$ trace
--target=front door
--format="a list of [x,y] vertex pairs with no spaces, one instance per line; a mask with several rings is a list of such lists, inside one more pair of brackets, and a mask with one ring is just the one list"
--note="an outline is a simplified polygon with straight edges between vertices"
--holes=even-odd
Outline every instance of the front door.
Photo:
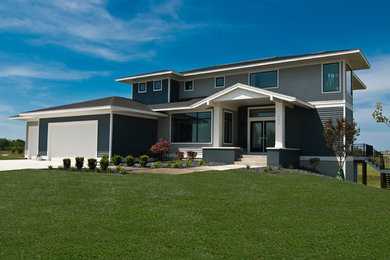
[[275,121],[254,121],[250,122],[250,152],[259,153],[267,152],[266,147],[273,147],[275,144]]

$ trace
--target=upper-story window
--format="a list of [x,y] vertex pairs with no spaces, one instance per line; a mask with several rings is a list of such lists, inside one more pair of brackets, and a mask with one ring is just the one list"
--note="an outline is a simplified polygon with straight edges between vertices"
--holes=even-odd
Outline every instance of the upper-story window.
[[138,93],[145,93],[146,91],[146,83],[139,83],[138,88]]
[[348,94],[352,95],[352,72],[351,68],[347,65],[346,66],[346,90]]
[[193,81],[186,81],[185,83],[184,90],[187,91],[192,91],[193,89]]
[[216,77],[215,80],[215,88],[223,88],[225,85],[224,80],[225,82],[225,78],[223,77]]
[[258,73],[254,73],[250,74],[250,85],[253,86],[261,88],[269,88],[276,87],[278,86],[277,73],[278,73],[276,69],[275,71],[262,72]]
[[339,63],[332,63],[328,64],[323,64],[323,92],[331,92],[338,91],[340,90],[339,81]]
[[154,81],[153,90],[156,91],[161,91],[162,89],[161,81]]

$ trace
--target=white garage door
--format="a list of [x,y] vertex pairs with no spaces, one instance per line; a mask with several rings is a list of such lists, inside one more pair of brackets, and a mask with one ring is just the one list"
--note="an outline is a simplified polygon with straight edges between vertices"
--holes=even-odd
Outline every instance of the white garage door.
[[29,126],[28,129],[28,137],[27,150],[27,154],[28,158],[35,158],[38,152],[38,126]]
[[83,121],[71,122],[53,123],[49,123],[48,128],[48,159],[65,158],[67,157],[72,158],[80,156],[87,158],[97,158],[97,147],[98,125],[98,120],[92,121]]

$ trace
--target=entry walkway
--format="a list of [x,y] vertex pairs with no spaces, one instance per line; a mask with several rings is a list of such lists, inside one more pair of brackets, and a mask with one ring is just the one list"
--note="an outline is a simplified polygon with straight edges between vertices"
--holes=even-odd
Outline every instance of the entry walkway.
[[12,170],[31,169],[47,169],[50,164],[54,167],[59,167],[57,166],[62,165],[62,160],[54,161],[43,161],[29,160],[25,159],[27,160],[0,160],[0,171]]

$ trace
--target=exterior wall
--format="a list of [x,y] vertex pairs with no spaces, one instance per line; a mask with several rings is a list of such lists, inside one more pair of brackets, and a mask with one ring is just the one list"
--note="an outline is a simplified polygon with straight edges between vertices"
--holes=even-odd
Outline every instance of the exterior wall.
[[27,121],[26,124],[26,131],[25,148],[25,155],[26,157],[29,149],[28,145],[29,139],[28,132],[29,134],[29,127],[34,126],[38,126],[39,124],[39,122],[37,121]]
[[237,148],[220,149],[210,148],[203,148],[203,153],[202,157],[210,162],[220,162],[228,164],[234,164],[235,160],[238,158],[239,154],[239,149]]
[[353,98],[350,94],[346,93],[345,98],[347,103],[353,105]]
[[180,85],[179,81],[178,81],[171,79],[170,84],[170,102],[175,102],[179,101],[179,93]]
[[134,156],[138,156],[144,154],[148,154],[151,146],[156,143],[157,139],[157,120],[113,114],[113,126],[112,149],[112,155],[118,154],[119,155],[126,156],[130,154]]
[[[48,124],[51,123],[66,122],[79,121],[94,120],[98,120],[98,144],[97,151],[98,157],[105,155],[109,155],[109,144],[110,122],[110,114],[106,114],[102,115],[93,115],[85,116],[69,117],[51,118],[39,119],[39,140],[38,149],[39,153],[43,156],[47,155],[48,128]],[[77,147],[74,148],[77,149]]]
[[347,108],[346,109],[346,117],[348,120],[352,120],[353,118],[353,111]]
[[214,85],[214,78],[207,78],[203,79],[195,79],[193,83],[193,90],[191,91],[184,91],[184,81],[180,82],[179,94],[179,98],[182,99],[186,99],[198,97],[206,97],[215,93],[223,89],[224,88],[215,88]]
[[163,138],[162,139],[170,141],[171,140],[170,133],[170,123],[171,117],[169,114],[168,117],[160,118],[157,121],[157,138],[159,139]]
[[[336,178],[337,174],[339,168],[338,164],[336,160],[327,160],[323,158],[319,157],[320,158],[320,162],[318,166],[317,165],[317,170],[321,173],[334,178],[335,176]],[[301,158],[300,162],[300,166],[304,168],[308,168],[309,169],[313,167],[310,164],[308,159],[306,160],[307,159],[302,160]]]
[[238,114],[237,127],[237,136],[238,134],[237,141],[237,146],[238,146],[245,149],[246,152],[247,150],[247,121],[248,123],[247,114],[247,107],[239,107],[238,109],[237,116]]
[[229,87],[237,83],[248,84],[248,73],[244,73],[240,74],[230,75],[225,76],[225,87]]
[[168,102],[168,79],[163,79],[162,82],[162,90],[160,91],[153,91],[153,81],[147,81],[146,84],[147,91],[143,93],[138,93],[138,83],[133,84],[133,89],[132,87],[133,95],[133,100],[141,103],[148,104],[153,104],[164,103]]

